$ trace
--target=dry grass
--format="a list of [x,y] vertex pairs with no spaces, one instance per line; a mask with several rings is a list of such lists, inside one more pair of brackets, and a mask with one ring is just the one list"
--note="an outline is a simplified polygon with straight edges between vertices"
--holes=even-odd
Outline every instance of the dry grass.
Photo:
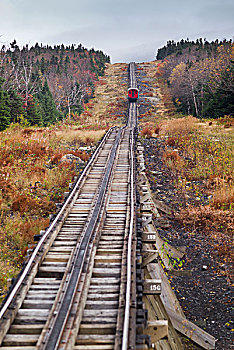
[[233,209],[234,197],[234,187],[231,185],[223,184],[215,189],[213,193],[213,195],[210,205],[216,209],[224,209],[222,210],[231,209],[229,210]]
[[[91,128],[93,124],[96,129],[102,129],[106,130],[111,126],[117,125],[118,126],[123,125],[125,118],[125,113],[127,110],[127,98],[126,98],[128,86],[126,82],[123,79],[123,75],[127,76],[127,64],[118,63],[112,65],[108,64],[105,73],[104,77],[100,80],[95,90],[95,97],[92,102],[92,106],[88,105],[86,111],[79,118],[83,119],[86,114],[86,122],[82,121],[81,123],[82,127],[85,125],[90,125]],[[87,119],[87,112],[90,113]]]
[[167,150],[163,153],[163,158],[162,158],[165,164],[170,168],[174,170],[179,170],[184,166],[184,162],[182,158],[178,153],[177,151]]
[[165,142],[169,148],[165,150],[163,157],[164,161],[174,174],[177,179],[177,184],[184,195],[190,195],[187,184],[193,183],[192,190],[198,198],[203,195],[210,196],[209,204],[204,206],[190,205],[185,209],[181,210],[178,216],[178,220],[186,226],[188,230],[203,232],[211,237],[211,241],[222,261],[227,262],[229,266],[225,272],[231,281],[230,267],[233,260],[232,244],[233,234],[233,212],[234,190],[233,181],[234,177],[233,170],[233,132],[227,132],[227,128],[220,127],[219,123],[214,121],[209,125],[209,121],[202,123],[194,118],[189,117],[162,122],[160,135],[165,139]]
[[[84,161],[89,160],[90,154],[78,148],[81,146],[93,146],[104,134],[104,130],[76,130],[76,128],[68,125],[58,125],[50,128],[24,128],[17,126],[8,129],[1,133],[0,148],[0,215],[1,219],[0,234],[0,263],[3,271],[0,276],[0,296],[4,293],[6,286],[6,282],[10,275],[7,272],[8,268],[13,275],[17,272],[25,254],[29,243],[33,243],[33,236],[48,225],[48,215],[56,211],[55,202],[63,201],[63,193],[68,190],[68,185],[79,172],[82,166],[77,159]],[[68,153],[78,157],[73,160],[66,161],[62,161],[62,157]]]
[[198,121],[197,119],[191,116],[186,116],[186,117],[174,119],[166,120],[165,121],[161,123],[161,127],[160,134],[162,135],[166,135],[170,137],[182,136],[183,137],[191,133],[197,129],[197,125]]

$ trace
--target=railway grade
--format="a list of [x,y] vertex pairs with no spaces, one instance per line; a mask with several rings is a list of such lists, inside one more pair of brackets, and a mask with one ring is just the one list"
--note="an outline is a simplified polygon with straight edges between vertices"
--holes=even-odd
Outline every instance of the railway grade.
[[[135,214],[136,196],[135,189],[134,132],[136,125],[136,103],[131,103],[129,110],[129,118],[126,126],[122,128],[113,128],[108,131],[80,177],[75,184],[64,204],[49,227],[43,234],[24,269],[11,289],[0,312],[0,350],[67,349],[102,350],[135,348],[136,302],[135,238],[136,224]],[[130,66],[130,86],[136,86],[135,67],[133,62]]]

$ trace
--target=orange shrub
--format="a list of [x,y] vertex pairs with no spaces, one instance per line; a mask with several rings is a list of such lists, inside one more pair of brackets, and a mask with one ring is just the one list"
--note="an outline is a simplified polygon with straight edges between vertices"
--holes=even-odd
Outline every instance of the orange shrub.
[[171,146],[175,146],[177,139],[176,137],[169,137],[166,142],[167,144],[167,145]]
[[95,144],[94,143],[94,139],[90,137],[86,137],[85,139],[85,143],[87,146]]
[[154,133],[158,135],[159,135],[161,129],[159,125],[157,125],[154,130]]
[[58,164],[58,163],[61,159],[63,157],[63,153],[61,152],[57,153],[56,153],[52,156],[51,161],[52,164]]
[[141,130],[141,135],[144,137],[150,137],[148,138],[152,137],[153,132],[152,128],[151,128],[147,126]]
[[181,158],[179,154],[177,153],[179,152],[173,151],[165,151],[163,154],[163,159],[165,163],[171,162],[173,163],[180,162],[181,160]]

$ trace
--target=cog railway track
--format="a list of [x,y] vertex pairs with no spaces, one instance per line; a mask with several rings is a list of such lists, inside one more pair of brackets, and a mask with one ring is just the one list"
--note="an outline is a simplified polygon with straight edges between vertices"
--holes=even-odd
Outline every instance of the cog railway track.
[[[135,213],[134,130],[136,123],[136,103],[130,109],[128,124],[123,128],[113,128],[108,131],[60,210],[55,219],[40,240],[22,273],[13,287],[0,312],[0,350],[67,349],[86,350],[125,349],[135,346],[135,259]],[[130,84],[136,84],[133,63],[130,67]]]
[[[160,216],[150,195],[145,169],[142,146],[134,140],[137,127],[137,103],[133,101],[129,105],[129,114],[126,126],[121,128],[111,128],[103,138],[79,179],[74,183],[64,203],[49,227],[42,235],[23,270],[12,286],[0,311],[0,350],[115,350],[152,349],[151,341],[156,344],[154,348],[165,350],[182,350],[183,348],[175,329],[206,349],[214,349],[215,339],[186,319],[170,287],[161,265],[157,263],[158,251],[163,244],[152,221],[153,209],[156,216]],[[130,88],[137,88],[134,63],[130,63],[129,70]],[[158,203],[158,208],[165,211],[165,205]],[[135,159],[139,160],[137,176]],[[141,213],[141,220],[137,220],[136,213]],[[148,311],[148,322],[145,311],[145,305]],[[168,262],[161,256],[165,266]],[[173,253],[179,254],[172,246]]]

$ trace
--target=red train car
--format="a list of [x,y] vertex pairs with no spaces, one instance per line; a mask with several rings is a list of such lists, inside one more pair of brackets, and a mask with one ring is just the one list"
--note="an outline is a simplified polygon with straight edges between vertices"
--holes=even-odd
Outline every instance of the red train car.
[[128,91],[128,98],[130,102],[136,102],[139,96],[139,90],[136,88],[129,88]]

